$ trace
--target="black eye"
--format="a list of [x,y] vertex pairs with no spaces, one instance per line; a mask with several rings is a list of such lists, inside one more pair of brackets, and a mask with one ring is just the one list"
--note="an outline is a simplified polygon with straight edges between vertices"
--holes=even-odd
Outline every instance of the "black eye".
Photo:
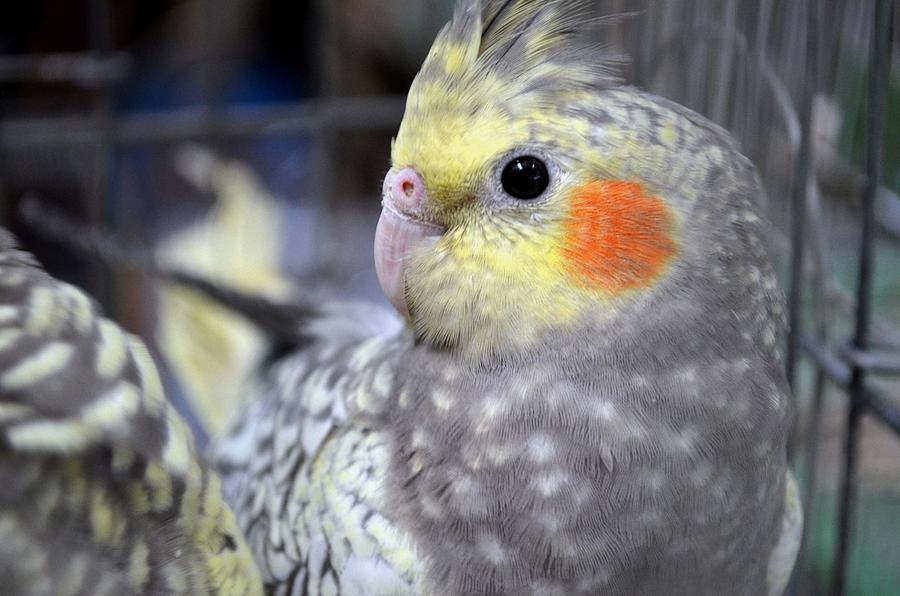
[[501,180],[504,191],[514,198],[525,200],[533,199],[541,195],[549,185],[550,179],[546,165],[538,158],[531,156],[521,156],[513,159],[506,165],[502,173]]

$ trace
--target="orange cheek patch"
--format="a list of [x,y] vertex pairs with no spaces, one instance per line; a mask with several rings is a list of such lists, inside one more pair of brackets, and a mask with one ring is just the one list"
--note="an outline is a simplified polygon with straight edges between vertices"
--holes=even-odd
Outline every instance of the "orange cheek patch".
[[673,226],[671,214],[662,200],[646,193],[642,185],[626,181],[605,180],[588,182],[572,191],[570,217],[566,224],[564,254],[569,273],[576,277],[580,283],[593,288],[602,288],[614,294],[630,290],[649,287],[663,272],[667,264],[678,250],[672,236]]

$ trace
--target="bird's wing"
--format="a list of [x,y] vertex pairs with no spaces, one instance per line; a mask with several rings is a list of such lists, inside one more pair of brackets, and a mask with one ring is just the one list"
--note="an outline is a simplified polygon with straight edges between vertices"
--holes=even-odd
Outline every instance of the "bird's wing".
[[[189,273],[236,290],[273,299],[286,299],[293,290],[290,280],[281,270],[279,262],[283,219],[278,200],[246,164],[225,159],[204,148],[188,146],[178,151],[175,163],[177,170],[199,190],[215,195],[216,203],[206,216],[167,237],[155,249],[157,260],[163,267]],[[195,291],[177,284],[159,284],[156,339],[162,354],[184,388],[187,399],[206,432],[215,437],[221,434],[238,407],[241,383],[246,380],[267,352],[267,339],[258,327],[226,307]]]
[[788,470],[785,485],[785,507],[782,522],[780,538],[769,559],[767,583],[770,596],[781,596],[786,589],[797,557],[802,538],[803,520],[802,506],[794,477],[792,473]]
[[189,431],[165,398],[157,371],[143,344],[100,315],[96,306],[83,292],[46,274],[28,254],[16,249],[12,236],[0,227],[0,573],[4,590],[19,594],[68,594],[183,593],[260,594],[262,586],[249,550],[221,496],[220,479],[197,459]]
[[225,478],[226,492],[262,568],[266,583],[278,593],[327,593],[334,588],[342,594],[419,594],[416,582],[422,577],[419,560],[411,539],[391,521],[393,510],[384,489],[389,474],[388,439],[379,422],[395,384],[393,365],[399,352],[405,348],[403,336],[376,336],[363,341],[334,341],[323,337],[308,348],[277,363],[248,390],[259,398],[248,404],[232,432],[216,445],[216,457]]

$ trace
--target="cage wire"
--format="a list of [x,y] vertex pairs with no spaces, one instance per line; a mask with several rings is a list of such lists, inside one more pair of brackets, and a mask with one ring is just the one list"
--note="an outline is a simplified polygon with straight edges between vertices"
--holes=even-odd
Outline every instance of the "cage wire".
[[[891,67],[896,6],[892,0],[797,0],[607,0],[597,2],[598,15],[623,14],[600,32],[602,42],[624,50],[630,58],[622,73],[626,81],[689,106],[730,131],[759,169],[769,199],[765,207],[773,222],[772,245],[781,262],[789,298],[791,333],[786,349],[788,370],[797,400],[798,418],[790,454],[801,483],[805,514],[804,542],[790,591],[794,594],[900,594],[900,328],[900,199],[900,79]],[[278,139],[304,148],[281,167],[304,172],[285,216],[304,230],[303,267],[324,262],[330,271],[369,270],[368,243],[354,242],[364,249],[341,256],[342,240],[365,238],[377,204],[377,172],[387,164],[387,146],[403,112],[403,90],[435,31],[452,9],[452,1],[368,3],[381,8],[357,15],[367,3],[316,1],[305,12],[310,93],[304,98],[248,108],[226,101],[221,88],[231,66],[224,58],[243,19],[242,2],[191,1],[197,60],[188,65],[201,83],[195,102],[170,109],[122,113],[113,109],[115,92],[141,64],[131,50],[113,44],[110,0],[88,0],[84,24],[89,47],[79,52],[0,55],[0,85],[65,85],[79,90],[77,107],[60,116],[22,110],[0,122],[0,189],[8,205],[48,184],[78,187],[80,215],[88,222],[151,241],[141,218],[120,209],[119,202],[130,191],[115,174],[125,152],[198,143],[221,150],[236,144]],[[365,52],[391,56],[403,64],[394,86],[377,81],[375,61],[354,64],[363,54],[352,44],[353,26],[373,28],[387,15],[420,36],[380,36]],[[135,278],[110,277],[96,265],[82,281],[122,318],[129,319],[122,302],[142,301],[142,288],[128,289]],[[16,210],[0,211],[0,224],[18,226]],[[374,276],[368,275],[364,292],[374,292]],[[147,322],[139,316],[130,323],[140,330]],[[391,38],[409,47],[391,50]]]

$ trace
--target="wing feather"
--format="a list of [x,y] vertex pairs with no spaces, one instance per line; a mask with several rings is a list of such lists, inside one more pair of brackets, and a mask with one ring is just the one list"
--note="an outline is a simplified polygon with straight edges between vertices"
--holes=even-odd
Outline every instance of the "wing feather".
[[231,512],[222,500],[218,478],[197,459],[190,431],[166,399],[155,365],[142,342],[100,315],[98,307],[82,292],[47,275],[30,255],[17,249],[10,234],[0,228],[0,487],[0,575],[5,581],[4,588],[20,594],[186,593],[261,594],[259,575]]

